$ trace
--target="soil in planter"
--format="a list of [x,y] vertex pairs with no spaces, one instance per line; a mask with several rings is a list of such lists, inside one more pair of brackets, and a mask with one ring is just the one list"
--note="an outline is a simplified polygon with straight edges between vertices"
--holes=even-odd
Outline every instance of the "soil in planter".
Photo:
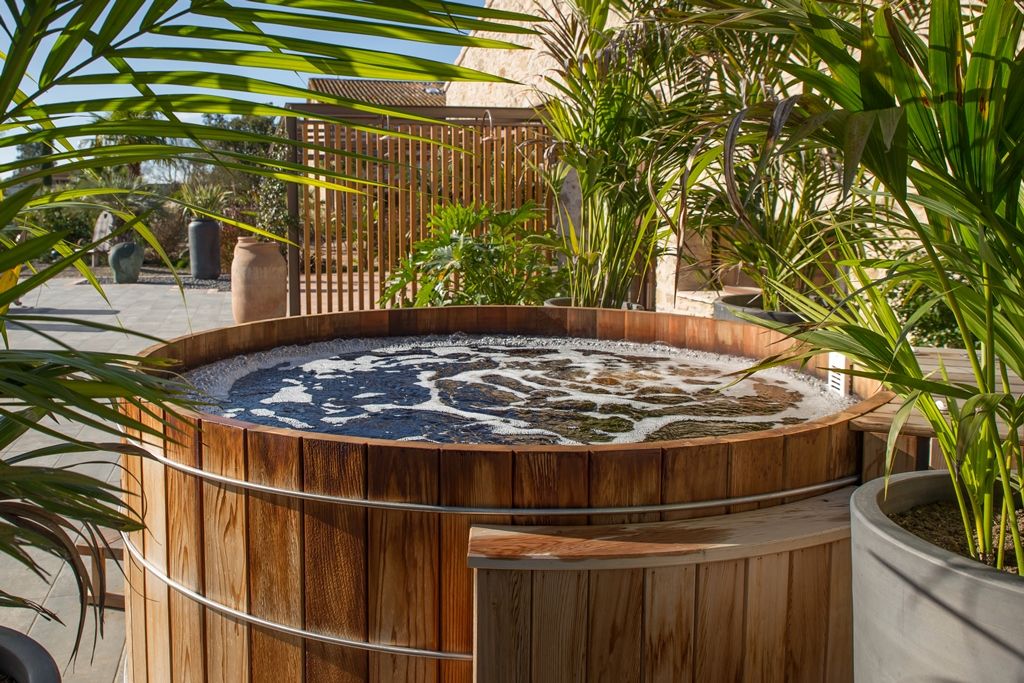
[[[964,529],[958,506],[953,501],[944,501],[916,507],[901,513],[890,515],[891,520],[909,532],[932,544],[965,557],[970,557],[964,533]],[[1004,547],[1004,571],[1014,574],[1019,573],[1014,561],[1014,552],[1012,538],[1007,528]],[[1017,526],[1024,537],[1024,510],[1017,510]],[[998,543],[1000,517],[996,514],[993,525],[993,539]],[[984,563],[994,567],[995,557]]]
[[19,683],[17,680],[1,672],[0,673],[0,683]]

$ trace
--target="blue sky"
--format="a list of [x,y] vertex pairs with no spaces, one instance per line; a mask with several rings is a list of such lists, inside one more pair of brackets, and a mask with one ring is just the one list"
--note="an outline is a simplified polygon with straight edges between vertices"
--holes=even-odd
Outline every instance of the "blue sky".
[[[293,36],[318,40],[332,41],[348,46],[426,58],[442,62],[452,63],[460,52],[458,47],[409,42],[358,35],[295,29]],[[308,78],[317,74],[284,73],[277,71],[209,64],[195,64],[188,67],[210,72],[219,72],[250,76],[293,86],[304,86]],[[135,91],[128,87],[69,86],[58,89],[39,98],[40,103],[56,101],[86,101],[97,98],[130,94]],[[135,44],[141,46],[158,46],[172,41],[175,46],[182,47],[200,43],[175,37],[147,36],[138,40]],[[134,60],[131,65],[138,70],[164,70],[177,67],[172,63],[159,60]],[[223,93],[233,96],[280,105],[289,100],[261,95],[241,95],[237,93]],[[45,45],[33,58],[31,70],[37,74],[48,53]],[[14,160],[14,150],[0,148],[0,164]],[[219,20],[210,18],[202,21],[205,26],[227,26]],[[6,52],[9,46],[0,33],[0,48]],[[8,20],[7,9],[0,4],[0,15]],[[483,5],[482,0],[462,0],[470,4]],[[100,70],[94,67],[81,73],[96,72]],[[224,47],[232,47],[229,43],[224,43]]]

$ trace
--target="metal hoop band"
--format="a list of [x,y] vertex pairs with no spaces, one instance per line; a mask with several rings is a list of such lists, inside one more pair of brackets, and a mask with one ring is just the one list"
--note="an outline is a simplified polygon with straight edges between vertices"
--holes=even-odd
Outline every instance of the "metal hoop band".
[[824,493],[858,483],[859,477],[854,475],[812,485],[759,494],[701,501],[613,507],[535,508],[485,508],[414,503],[335,496],[281,488],[228,477],[183,464],[166,457],[160,450],[150,445],[130,439],[128,441],[146,451],[157,461],[168,467],[203,480],[246,490],[291,498],[365,508],[429,513],[511,517],[540,516],[557,516],[614,515],[682,511],[769,501],[789,497]]
[[201,595],[172,579],[146,559],[130,541],[127,534],[121,533],[124,546],[135,562],[168,587],[210,609],[257,626],[294,636],[366,651],[441,660],[472,661],[472,654],[466,653],[438,651],[416,648],[367,642],[348,639],[310,631],[267,620],[227,606]]

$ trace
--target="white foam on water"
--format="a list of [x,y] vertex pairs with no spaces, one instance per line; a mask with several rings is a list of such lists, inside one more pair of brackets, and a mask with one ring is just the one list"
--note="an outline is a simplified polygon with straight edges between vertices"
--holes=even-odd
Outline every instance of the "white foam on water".
[[221,403],[223,414],[259,422],[337,433],[410,440],[463,441],[468,430],[476,441],[514,442],[517,436],[531,442],[570,444],[582,442],[633,443],[651,439],[659,430],[679,428],[679,423],[706,423],[719,433],[765,428],[813,419],[841,410],[851,402],[828,391],[823,381],[786,369],[772,369],[737,382],[732,375],[750,366],[750,359],[653,344],[642,344],[585,339],[517,336],[474,336],[460,334],[445,336],[345,339],[286,347],[226,359],[192,371],[186,376],[201,390]]

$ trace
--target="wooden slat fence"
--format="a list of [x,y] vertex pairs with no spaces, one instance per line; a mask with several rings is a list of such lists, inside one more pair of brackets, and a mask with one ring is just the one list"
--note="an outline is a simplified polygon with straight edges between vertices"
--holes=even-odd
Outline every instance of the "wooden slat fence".
[[522,110],[519,121],[505,116],[498,122],[482,117],[468,121],[460,109],[460,120],[450,125],[401,121],[372,124],[388,129],[386,135],[309,118],[300,119],[297,129],[300,139],[347,151],[352,155],[305,150],[303,160],[307,166],[341,172],[358,179],[342,183],[356,191],[344,192],[312,187],[300,191],[298,205],[301,251],[300,279],[301,309],[306,314],[378,308],[389,276],[411,252],[413,244],[429,235],[427,222],[432,209],[437,204],[483,202],[502,210],[518,207],[530,200],[547,209],[546,216],[532,227],[539,229],[553,217],[552,203],[540,173],[544,160],[546,131],[529,110]]

